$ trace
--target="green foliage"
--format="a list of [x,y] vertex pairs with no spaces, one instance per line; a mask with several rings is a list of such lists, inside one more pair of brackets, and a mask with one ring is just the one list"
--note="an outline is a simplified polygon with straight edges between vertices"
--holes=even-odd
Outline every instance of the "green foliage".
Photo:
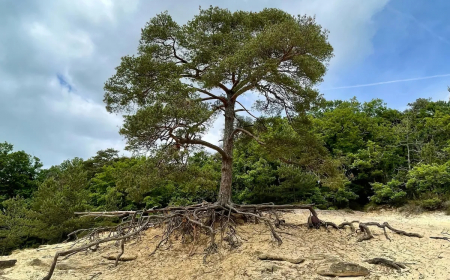
[[435,210],[440,209],[442,205],[442,201],[438,198],[433,198],[429,199],[426,199],[421,202],[422,207],[428,210]]
[[3,202],[3,208],[0,214],[0,254],[3,255],[8,253],[12,250],[24,245],[27,240],[33,235],[33,228],[37,226],[37,221],[32,218],[33,214],[26,200],[17,196],[16,198],[11,198]]
[[[327,34],[312,18],[304,16],[295,17],[276,9],[266,9],[257,13],[238,11],[233,13],[228,10],[215,7],[203,10],[190,21],[183,25],[177,24],[168,13],[162,13],[151,19],[143,29],[137,55],[123,57],[115,75],[105,83],[105,102],[109,112],[134,112],[125,117],[125,123],[120,132],[127,138],[129,149],[151,148],[156,146],[159,140],[180,142],[186,144],[203,144],[193,139],[202,135],[217,116],[220,108],[233,104],[237,97],[251,89],[266,97],[266,103],[260,105],[261,110],[279,110],[290,101],[297,112],[304,112],[319,96],[310,86],[320,81],[326,70],[325,64],[332,55],[332,48],[327,41]],[[208,92],[215,88],[224,92],[216,95]],[[275,93],[283,97],[283,101],[273,97]],[[282,72],[287,67],[291,73]],[[226,88],[232,82],[232,88]]]
[[38,219],[41,224],[41,228],[37,234],[39,238],[54,241],[59,241],[67,234],[83,225],[83,219],[76,218],[73,212],[80,211],[86,211],[90,209],[88,202],[88,182],[87,173],[84,168],[82,159],[74,158],[76,159],[64,161],[61,165],[54,168],[56,175],[45,180],[39,187],[32,200],[31,209],[35,211]]
[[40,171],[42,164],[39,159],[28,154],[23,151],[19,151],[13,152],[13,145],[5,142],[0,144],[0,203],[5,200],[19,196],[29,198],[37,188]]
[[390,204],[397,205],[402,204],[405,200],[407,194],[404,190],[404,183],[401,182],[394,179],[385,184],[377,182],[372,184],[374,195],[370,199],[374,202],[378,204]]
[[415,194],[422,195],[420,194],[430,193],[438,195],[449,194],[450,192],[450,162],[441,165],[433,164],[420,164],[416,166],[410,171],[408,175],[408,179],[406,185],[410,192]]

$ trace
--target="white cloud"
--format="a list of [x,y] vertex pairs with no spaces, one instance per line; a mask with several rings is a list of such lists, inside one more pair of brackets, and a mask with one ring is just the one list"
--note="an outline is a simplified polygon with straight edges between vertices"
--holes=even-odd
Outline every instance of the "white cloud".
[[54,29],[52,30],[42,23],[37,22],[33,22],[28,28],[31,37],[34,41],[35,45],[39,48],[41,52],[55,56],[59,53],[62,53],[64,57],[73,58],[79,58],[92,55],[94,51],[94,45],[87,33],[81,30],[72,29],[72,30],[63,29],[53,26]]

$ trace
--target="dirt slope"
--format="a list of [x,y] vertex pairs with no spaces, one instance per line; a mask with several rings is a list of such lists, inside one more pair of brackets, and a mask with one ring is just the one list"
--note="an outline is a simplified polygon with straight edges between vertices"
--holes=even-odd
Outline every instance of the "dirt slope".
[[[442,236],[441,231],[450,229],[450,217],[440,213],[430,213],[407,217],[395,212],[364,213],[360,212],[348,213],[341,211],[318,211],[321,219],[338,223],[355,220],[366,221],[389,222],[393,227],[408,231],[415,232],[425,235],[422,239],[399,236],[390,232],[391,242],[384,237],[382,230],[373,228],[375,239],[358,243],[355,235],[348,230],[309,230],[305,228],[289,229],[281,229],[283,241],[281,246],[276,246],[264,225],[246,225],[238,227],[242,237],[247,240],[240,248],[231,251],[223,250],[208,259],[208,263],[203,265],[202,245],[193,248],[190,244],[183,245],[179,240],[174,240],[170,249],[158,251],[154,256],[148,256],[158,242],[158,238],[152,238],[160,231],[153,229],[147,231],[141,242],[128,244],[125,249],[125,256],[137,256],[136,260],[119,264],[117,268],[113,266],[113,261],[105,260],[102,255],[117,254],[118,248],[113,244],[105,245],[96,252],[80,253],[60,262],[52,279],[59,280],[79,279],[83,280],[120,279],[134,280],[151,279],[331,279],[317,275],[317,271],[339,260],[360,264],[370,270],[370,276],[344,279],[450,279],[450,242],[442,240],[433,240],[428,236]],[[56,250],[67,248],[71,244],[60,244],[27,250],[17,251],[10,256],[0,259],[18,259],[16,266],[2,271],[0,279],[41,279],[46,273]],[[303,263],[297,265],[285,262],[261,261],[257,258],[258,252],[276,254],[296,258],[301,257],[307,260]],[[407,268],[399,272],[387,267],[365,263],[365,259],[382,257],[401,262],[407,263]],[[304,223],[308,215],[308,211],[296,211],[295,213],[283,215],[287,222],[296,223]]]

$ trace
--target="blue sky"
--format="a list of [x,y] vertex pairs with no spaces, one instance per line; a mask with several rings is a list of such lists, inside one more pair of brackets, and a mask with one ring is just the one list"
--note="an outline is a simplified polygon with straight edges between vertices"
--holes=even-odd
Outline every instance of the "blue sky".
[[[402,110],[411,102],[418,98],[449,100],[447,88],[450,84],[450,1],[446,0],[402,0],[232,0],[228,1],[210,0],[168,0],[164,1],[124,0],[41,0],[2,0],[0,4],[0,128],[0,141],[12,142],[16,149],[24,150],[42,159],[46,167],[74,157],[89,158],[101,149],[113,148],[123,151],[125,141],[118,133],[122,120],[121,116],[107,114],[103,102],[103,83],[112,75],[122,56],[135,53],[140,35],[140,30],[151,17],[166,10],[180,23],[184,23],[197,13],[199,6],[217,5],[232,10],[247,10],[258,11],[266,7],[276,7],[294,14],[316,15],[317,22],[330,31],[329,39],[334,48],[335,57],[330,61],[329,70],[319,88],[327,99],[348,99],[356,96],[361,102],[381,97],[391,107]],[[223,126],[219,119],[204,139],[217,144]],[[448,75],[429,79],[411,80],[437,75]],[[397,80],[410,80],[401,82],[383,83]],[[375,86],[353,86],[381,83]],[[247,104],[255,98],[247,98]]]
[[[354,65],[341,69],[337,80],[326,79],[320,87],[327,98],[334,99],[343,99],[355,96],[360,100],[369,100],[373,98],[381,98],[390,106],[399,109],[404,109],[408,103],[420,98],[428,98],[448,100],[449,96],[447,89],[450,84],[450,18],[447,13],[450,9],[450,1],[441,0],[433,1],[388,1],[381,12],[374,15],[373,20],[377,30],[372,39],[372,53]],[[424,78],[438,75],[448,75],[443,77],[391,83],[373,86],[335,89],[332,88],[418,78]]]

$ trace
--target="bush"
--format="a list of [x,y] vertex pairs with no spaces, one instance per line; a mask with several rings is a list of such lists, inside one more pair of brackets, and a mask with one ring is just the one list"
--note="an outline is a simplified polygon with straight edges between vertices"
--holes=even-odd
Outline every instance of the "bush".
[[432,211],[435,210],[441,209],[442,205],[442,201],[438,198],[432,198],[430,199],[426,199],[421,201],[421,205],[424,209]]
[[32,235],[34,226],[36,226],[35,221],[32,217],[32,213],[26,200],[20,197],[16,197],[7,200],[0,204],[2,208],[0,211],[0,255],[8,254],[14,249],[23,247],[28,238]]
[[394,179],[386,184],[379,183],[375,183],[371,184],[374,194],[370,199],[373,202],[379,204],[383,204],[400,205],[404,203],[406,198],[406,192],[402,190],[403,183],[399,181]]

